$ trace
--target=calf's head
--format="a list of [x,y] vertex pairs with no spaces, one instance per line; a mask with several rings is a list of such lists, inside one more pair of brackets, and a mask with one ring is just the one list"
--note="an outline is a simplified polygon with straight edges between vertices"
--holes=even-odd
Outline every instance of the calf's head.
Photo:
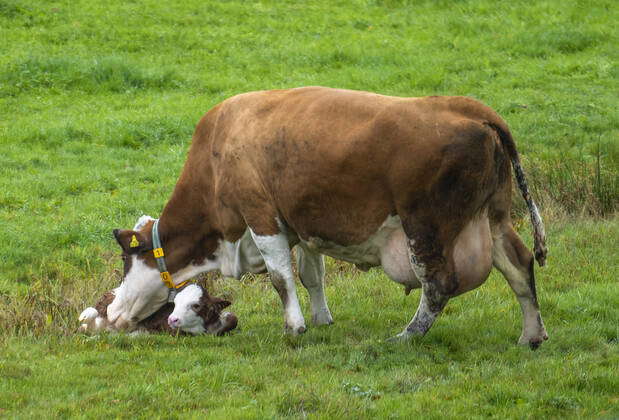
[[173,311],[168,318],[168,323],[171,328],[179,328],[184,331],[194,334],[206,333],[220,335],[233,329],[237,326],[237,319],[235,315],[229,312],[223,312],[223,309],[227,307],[231,304],[229,301],[209,296],[204,288],[195,284],[191,284],[176,295],[174,302],[175,306]]

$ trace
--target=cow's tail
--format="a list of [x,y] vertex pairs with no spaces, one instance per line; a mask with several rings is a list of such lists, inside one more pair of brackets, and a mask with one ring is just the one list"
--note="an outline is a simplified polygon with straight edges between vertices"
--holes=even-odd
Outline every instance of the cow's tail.
[[498,134],[504,148],[507,152],[512,164],[517,182],[522,195],[527,205],[532,223],[534,240],[534,255],[540,267],[545,264],[547,253],[547,248],[545,242],[545,231],[543,222],[538,209],[530,194],[523,169],[522,168],[514,140],[509,130],[504,126],[489,122],[488,125],[492,127]]

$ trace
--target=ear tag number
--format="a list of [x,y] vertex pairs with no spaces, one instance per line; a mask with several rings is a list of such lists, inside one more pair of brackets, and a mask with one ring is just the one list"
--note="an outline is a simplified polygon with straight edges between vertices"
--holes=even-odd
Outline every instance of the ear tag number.
[[133,248],[138,247],[140,244],[135,235],[132,235],[132,238],[130,243],[130,247]]

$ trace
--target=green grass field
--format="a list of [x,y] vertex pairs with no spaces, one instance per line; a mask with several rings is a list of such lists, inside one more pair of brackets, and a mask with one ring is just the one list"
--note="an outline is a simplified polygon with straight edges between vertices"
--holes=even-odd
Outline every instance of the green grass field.
[[[618,108],[619,8],[611,1],[414,1],[396,0],[284,2],[193,1],[171,4],[147,0],[92,2],[0,0],[0,309],[0,417],[162,417],[263,418],[267,417],[418,418],[619,418],[619,242],[619,115]],[[79,312],[120,281],[121,262],[110,230],[131,227],[142,213],[157,216],[170,195],[184,160],[195,123],[211,106],[238,92],[319,84],[403,96],[441,94],[473,96],[497,110],[510,124],[547,226],[550,251],[548,266],[537,272],[540,306],[551,338],[536,353],[516,345],[522,319],[516,300],[502,277],[494,273],[484,286],[450,302],[443,316],[425,338],[406,344],[387,344],[384,339],[397,333],[413,316],[420,292],[407,296],[379,270],[362,273],[345,264],[328,261],[327,292],[336,325],[310,329],[296,340],[283,335],[279,299],[265,276],[247,277],[241,282],[209,276],[208,283],[213,293],[231,298],[241,327],[230,337],[111,336],[88,337],[75,334]],[[521,200],[515,198],[515,223],[527,243],[532,243]]]

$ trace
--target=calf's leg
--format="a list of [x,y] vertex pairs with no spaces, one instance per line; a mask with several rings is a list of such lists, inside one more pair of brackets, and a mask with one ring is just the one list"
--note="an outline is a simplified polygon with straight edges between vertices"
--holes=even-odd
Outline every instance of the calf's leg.
[[523,330],[518,344],[528,345],[535,350],[543,341],[549,338],[542,320],[537,299],[534,272],[534,261],[533,256],[510,225],[506,225],[494,238],[493,251],[493,265],[504,275],[519,301],[523,315]]
[[298,300],[292,267],[290,247],[284,227],[280,225],[280,231],[273,235],[261,235],[257,234],[250,228],[252,237],[264,260],[272,282],[282,301],[284,308],[285,326],[285,330],[294,335],[298,335],[306,331],[305,323]]
[[316,325],[328,325],[334,323],[329,309],[327,303],[324,290],[324,282],[325,270],[324,259],[322,255],[309,249],[300,243],[296,248],[296,257],[300,280],[304,287],[308,290],[312,314],[312,322]]

